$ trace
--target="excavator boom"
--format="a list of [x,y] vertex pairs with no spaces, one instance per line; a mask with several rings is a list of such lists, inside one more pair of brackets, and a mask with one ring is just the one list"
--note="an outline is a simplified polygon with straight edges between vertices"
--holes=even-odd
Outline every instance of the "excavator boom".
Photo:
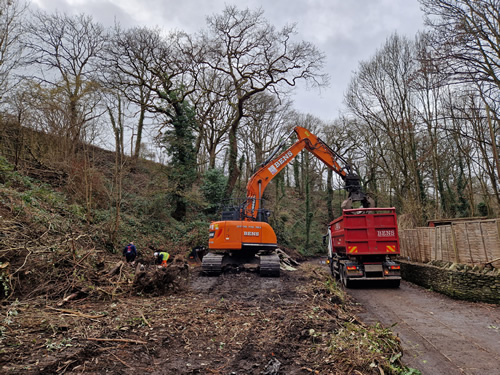
[[[345,183],[345,188],[349,193],[348,202],[344,205],[352,205],[352,201],[359,201],[365,208],[373,205],[367,196],[362,192],[358,176],[351,172],[350,166],[344,158],[334,151],[324,142],[318,137],[311,133],[305,128],[296,126],[293,130],[298,139],[293,145],[286,150],[275,156],[283,147],[285,141],[280,144],[267,160],[260,165],[247,184],[247,199],[244,214],[244,220],[257,220],[257,216],[261,205],[261,199],[266,187],[277,174],[282,170],[305,148],[341,177]],[[342,166],[338,163],[341,162]]]

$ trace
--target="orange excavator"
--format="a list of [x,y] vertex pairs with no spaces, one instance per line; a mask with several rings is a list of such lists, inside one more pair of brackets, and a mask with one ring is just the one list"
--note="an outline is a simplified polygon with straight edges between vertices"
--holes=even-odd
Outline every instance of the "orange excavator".
[[[280,276],[280,258],[276,252],[277,246],[277,240],[275,232],[267,222],[270,212],[262,207],[262,196],[267,186],[276,175],[281,171],[305,148],[340,176],[345,182],[345,189],[349,192],[348,199],[341,204],[344,209],[352,208],[353,203],[357,202],[364,207],[374,207],[373,200],[362,192],[359,177],[351,171],[350,165],[324,142],[305,128],[296,126],[293,131],[271,154],[256,170],[247,185],[247,194],[244,203],[222,213],[222,219],[211,223],[209,231],[209,253],[204,256],[202,262],[202,269],[205,275],[219,275],[226,266],[239,267],[245,264],[256,264],[261,276]],[[280,153],[294,132],[298,139],[292,146]]]

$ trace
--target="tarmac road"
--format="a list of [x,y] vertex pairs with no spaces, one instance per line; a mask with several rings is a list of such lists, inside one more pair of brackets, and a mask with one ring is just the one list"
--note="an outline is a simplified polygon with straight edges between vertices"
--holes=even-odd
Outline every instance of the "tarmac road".
[[378,286],[350,289],[346,290],[360,306],[358,317],[367,324],[379,323],[388,328],[392,326],[391,330],[400,337],[404,350],[403,360],[406,365],[419,370],[425,375],[453,375],[457,374],[478,375],[500,375],[500,306],[487,304],[458,301],[403,281],[399,289],[389,289]]

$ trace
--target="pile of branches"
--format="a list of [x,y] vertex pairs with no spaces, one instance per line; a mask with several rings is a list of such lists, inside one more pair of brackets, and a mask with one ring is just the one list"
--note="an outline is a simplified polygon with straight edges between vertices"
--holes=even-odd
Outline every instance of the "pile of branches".
[[79,289],[89,289],[89,283],[99,279],[99,270],[104,268],[104,257],[101,251],[97,250],[90,235],[83,233],[72,233],[64,235],[57,233],[51,228],[43,228],[34,224],[28,225],[14,218],[3,221],[0,230],[3,235],[0,253],[0,261],[3,267],[2,272],[3,285],[1,289],[2,297],[7,298],[29,298],[43,295],[51,299],[60,298]]
[[133,291],[138,294],[149,294],[155,296],[179,292],[185,290],[188,284],[189,274],[189,269],[186,260],[181,256],[176,256],[172,264],[167,267],[139,264],[136,268],[133,284]]
[[180,256],[167,268],[158,268],[151,259],[140,259],[134,265],[116,260],[118,256],[103,250],[98,250],[91,235],[86,233],[73,232],[65,235],[58,233],[50,227],[43,230],[35,225],[28,225],[14,218],[2,222],[1,228],[3,248],[0,253],[2,284],[0,297],[11,299],[19,298],[24,300],[41,296],[51,300],[60,300],[61,305],[71,300],[92,297],[100,299],[108,299],[128,293],[149,293],[157,295],[178,290],[186,283],[181,281],[188,277],[188,265]]

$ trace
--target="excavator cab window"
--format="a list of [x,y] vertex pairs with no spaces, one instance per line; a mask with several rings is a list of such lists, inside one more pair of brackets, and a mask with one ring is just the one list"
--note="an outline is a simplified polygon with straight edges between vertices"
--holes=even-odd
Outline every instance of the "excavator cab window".
[[242,215],[242,204],[241,200],[235,199],[228,199],[228,200],[224,202],[221,208],[221,220],[224,221],[239,220],[243,220]]
[[241,220],[240,215],[240,211],[230,210],[228,211],[223,211],[221,215],[221,219],[222,221]]
[[[257,209],[257,214],[256,218],[246,217],[245,213],[246,201],[245,199],[242,204],[234,201],[231,201],[232,204],[225,205],[222,210],[221,215],[221,220],[224,221],[241,220],[245,220],[250,219],[250,221],[257,221],[268,222],[271,215],[271,211],[267,209],[262,208]],[[261,198],[261,208],[264,201]]]
[[271,215],[271,211],[266,209],[260,209],[258,210],[257,221],[268,222],[269,218]]

